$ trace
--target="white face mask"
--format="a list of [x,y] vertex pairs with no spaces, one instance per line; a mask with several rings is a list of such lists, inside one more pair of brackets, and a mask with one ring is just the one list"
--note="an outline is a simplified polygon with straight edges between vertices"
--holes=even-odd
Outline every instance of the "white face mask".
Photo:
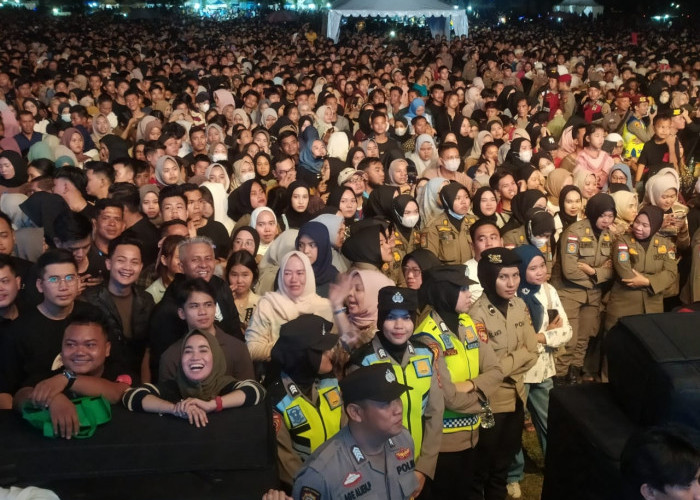
[[400,137],[404,136],[406,132],[406,128],[395,128],[394,130],[396,135]]
[[64,122],[71,122],[71,115],[69,114],[63,114],[62,113],[61,118]]
[[206,102],[202,103],[201,102],[198,106],[200,111],[204,113],[208,112],[208,111],[210,108],[210,104]]
[[555,166],[551,164],[548,164],[540,169],[540,173],[541,172],[543,176],[547,177],[551,172],[555,170]]
[[519,153],[519,156],[521,160],[527,163],[529,163],[532,157],[532,151],[530,150],[531,151],[527,151]]
[[420,216],[419,214],[415,215],[401,216],[401,221],[403,226],[410,228],[412,228],[418,223]]
[[547,245],[549,241],[549,238],[545,237],[532,237],[530,240],[533,246],[534,246],[539,249],[541,249]]
[[458,159],[450,159],[443,162],[445,167],[448,171],[453,172],[457,171],[460,165],[460,160]]
[[217,162],[226,161],[228,158],[226,154],[222,153],[214,153],[212,156],[212,158],[213,162]]
[[241,174],[240,178],[242,182],[246,182],[247,181],[255,178],[255,173],[253,172],[246,172],[248,173]]

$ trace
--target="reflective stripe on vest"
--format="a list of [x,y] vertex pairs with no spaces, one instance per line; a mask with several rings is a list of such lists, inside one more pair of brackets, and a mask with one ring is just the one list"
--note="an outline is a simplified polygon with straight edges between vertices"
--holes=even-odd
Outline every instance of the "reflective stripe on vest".
[[398,382],[413,387],[411,391],[404,392],[401,397],[403,405],[403,424],[409,431],[414,440],[415,454],[416,459],[420,456],[423,434],[423,417],[427,405],[433,370],[433,354],[428,348],[422,347],[415,348],[409,342],[407,347],[410,356],[406,367],[402,367],[394,361],[382,347],[374,345],[375,352],[365,357],[362,362],[363,367],[378,363],[390,363],[397,377]]
[[642,122],[637,118],[632,115],[624,125],[622,131],[622,135],[624,147],[624,151],[623,154],[625,158],[639,158],[644,146],[644,142],[640,140],[637,136],[630,132],[628,126],[635,122]]
[[339,431],[343,406],[337,379],[333,378],[327,378],[320,381],[317,386],[318,398],[318,407],[311,403],[293,383],[287,387],[287,395],[276,405],[276,409],[281,413],[286,427],[289,431],[294,449],[304,461],[319,446],[329,439]]
[[[479,375],[479,342],[474,321],[466,314],[459,314],[460,325],[467,331],[465,341],[461,342],[458,337],[451,332],[444,323],[438,325],[431,312],[415,330],[415,335],[426,335],[439,344],[443,352],[446,365],[453,383],[471,380]],[[472,430],[478,427],[480,420],[479,415],[460,413],[445,409],[443,416],[443,433],[452,433],[467,430]]]

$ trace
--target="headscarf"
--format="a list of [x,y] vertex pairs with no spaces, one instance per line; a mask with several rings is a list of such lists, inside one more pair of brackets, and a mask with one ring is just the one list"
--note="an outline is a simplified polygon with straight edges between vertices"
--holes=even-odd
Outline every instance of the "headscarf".
[[629,205],[633,202],[638,205],[638,194],[634,191],[629,191],[622,190],[611,193],[612,198],[614,199],[618,216],[619,217],[628,222],[633,222],[627,220],[623,215],[627,210]]
[[428,181],[418,201],[422,220],[422,227],[429,223],[432,219],[443,212],[443,208],[438,204],[439,194],[444,184],[450,182],[446,179],[439,176]]
[[346,162],[349,149],[349,142],[348,135],[342,131],[337,131],[330,135],[327,146],[327,153],[330,158],[339,158],[342,162]]
[[611,169],[609,174],[606,188],[609,189],[609,185],[611,184],[612,174],[616,171],[621,171],[626,177],[626,185],[630,192],[635,190],[632,183],[632,177],[631,172],[629,166],[623,163],[616,163]]
[[216,104],[216,109],[219,114],[223,114],[225,106],[231,105],[236,108],[235,100],[232,94],[229,90],[223,89],[219,89],[214,91],[214,100]]
[[30,163],[38,159],[47,159],[53,162],[55,159],[52,148],[48,143],[42,140],[33,144],[29,149],[27,156],[27,162]]
[[408,110],[405,115],[406,119],[410,121],[417,116],[417,111],[419,107],[425,108],[425,101],[420,98],[414,98],[411,102]]
[[333,123],[325,121],[325,113],[329,106],[325,105],[321,105],[317,110],[315,114],[316,118],[315,123],[315,127],[319,135],[319,136],[323,136],[327,130],[333,127]]
[[567,185],[562,188],[559,194],[559,212],[558,212],[562,225],[563,229],[565,229],[570,225],[578,220],[578,215],[571,216],[566,213],[565,208],[565,199],[569,192],[573,191],[577,192],[583,201],[580,189],[573,185]]
[[115,160],[129,157],[128,150],[128,145],[125,140],[118,136],[113,134],[106,134],[100,140],[100,144],[105,146],[109,153],[108,158],[108,162],[113,163]]
[[[211,128],[215,129],[219,132],[220,136],[219,142],[224,142],[226,135],[222,127],[217,124],[213,123],[211,123],[206,126],[205,130],[205,134],[207,138],[207,143],[209,135],[208,133]],[[235,110],[234,113],[235,115]]]
[[434,253],[426,249],[420,248],[407,254],[403,259],[402,266],[405,266],[408,260],[411,259],[415,261],[422,272],[425,272],[436,267],[439,267],[443,265]]
[[403,158],[397,158],[392,161],[389,165],[388,172],[388,176],[389,180],[388,184],[394,186],[400,186],[394,178],[395,172],[398,167],[403,163],[406,163],[408,169],[408,162]]
[[240,226],[234,230],[231,236],[231,243],[233,244],[238,234],[243,231],[247,232],[251,235],[254,240],[255,247],[254,249],[253,256],[257,256],[260,245],[260,237],[258,233],[254,227],[250,226]]
[[493,138],[490,132],[486,130],[481,130],[477,135],[476,139],[475,139],[470,153],[468,157],[469,158],[474,160],[478,160],[481,156],[483,145],[487,143],[493,142]]
[[223,224],[226,229],[228,234],[230,234],[235,225],[234,221],[227,215],[228,207],[228,200],[224,186],[219,183],[205,181],[200,186],[208,189],[211,194],[213,199],[214,215],[214,220]]
[[527,220],[525,224],[525,230],[527,239],[531,242],[535,236],[540,236],[546,233],[554,234],[555,226],[553,217],[550,213],[543,209],[537,208],[533,208],[527,212]]
[[538,249],[531,245],[522,245],[513,250],[520,258],[522,262],[518,265],[520,273],[520,283],[518,289],[518,296],[527,304],[535,330],[538,331],[542,324],[546,310],[544,306],[535,295],[541,290],[541,285],[535,285],[526,281],[527,269],[533,259],[539,256],[544,259],[543,254]]
[[[408,156],[414,161],[418,175],[421,176],[425,170],[439,166],[439,158],[436,145],[434,140],[429,134],[421,134],[416,139],[414,152]],[[420,157],[419,152],[422,145],[427,142],[430,142],[433,147],[433,154],[426,162]]]
[[567,126],[563,131],[561,137],[559,141],[559,150],[562,157],[576,152],[576,144],[573,137],[573,126]]
[[364,300],[362,304],[359,304],[360,310],[357,314],[349,314],[348,318],[355,327],[361,329],[372,327],[377,323],[378,311],[378,294],[381,289],[388,286],[395,286],[395,283],[381,272],[377,270],[363,270],[352,270],[349,275],[351,279],[357,276],[362,282],[364,289]]
[[42,191],[38,191],[33,194],[23,202],[19,206],[23,213],[27,215],[36,227],[44,227],[45,241],[53,243],[54,233],[54,221],[58,215],[65,211],[69,210],[68,205],[61,196],[56,194]]
[[342,216],[328,213],[318,215],[310,222],[317,222],[323,225],[326,229],[328,233],[330,245],[334,247],[339,230],[344,221]]
[[55,164],[56,168],[67,165],[74,166],[78,166],[78,161],[75,154],[67,147],[61,144],[59,144],[54,147]]
[[17,187],[27,182],[27,165],[21,155],[13,151],[7,150],[0,153],[0,158],[6,158],[13,166],[15,173],[13,177],[9,179],[5,179],[4,177],[0,177],[0,186],[11,187]]
[[[241,119],[246,129],[250,129],[251,123],[250,118],[244,109],[238,108],[233,111],[233,117],[239,116]],[[222,138],[224,137],[222,133]]]
[[[282,257],[280,264],[280,269],[277,281],[278,285],[278,291],[289,301],[297,305],[305,302],[310,299],[320,298],[316,293],[316,282],[312,267],[307,256],[301,252],[297,251],[291,251]],[[296,299],[292,300],[289,295],[289,291],[284,282],[284,272],[289,259],[294,256],[300,258],[304,266],[306,274],[305,286],[301,295]],[[304,312],[313,312],[313,308],[311,311],[303,311]],[[298,311],[299,315],[302,311]]]
[[[474,139],[468,135],[463,137],[459,132],[464,121],[468,121],[467,117],[460,115],[456,115],[454,125],[454,130],[457,130],[456,136],[459,153],[461,158],[469,153],[474,143]],[[471,121],[470,124],[471,127]]]
[[455,181],[452,181],[441,190],[439,194],[443,207],[444,212],[453,218],[459,220],[461,226],[461,221],[463,218],[456,217],[457,214],[453,211],[453,206],[456,198],[460,190],[464,190],[468,194],[468,189],[460,183]]
[[[113,129],[106,115],[100,113],[94,117],[92,123],[93,137],[97,143],[105,136],[112,133]],[[101,116],[107,121],[109,128],[108,132],[105,134],[101,134],[97,129],[97,118]]]
[[[596,177],[594,173],[586,170],[581,169],[574,172],[574,184],[583,192],[585,188],[587,179],[591,176]],[[596,179],[596,186],[597,184],[597,177]]]
[[[157,159],[155,170],[155,179],[158,185],[162,187],[167,185],[162,176],[164,167],[167,160],[169,160],[175,163],[179,171],[179,164],[176,159],[172,156],[168,155],[164,155]],[[178,185],[183,183],[178,175],[178,180],[175,185]]]
[[559,196],[565,185],[565,182],[570,178],[573,184],[573,176],[568,170],[561,168],[552,171],[547,177],[545,181],[545,189],[548,195],[548,200],[553,204],[557,204],[559,200]]
[[[490,302],[506,316],[509,301],[498,295],[496,288],[496,282],[501,269],[505,267],[514,267],[512,266],[506,266],[491,261],[488,257],[491,253],[497,253],[502,255],[505,253],[513,253],[513,250],[502,248],[492,248],[484,251],[478,263],[477,272],[478,280],[484,290],[484,293]],[[509,257],[507,260],[512,261]]]
[[323,158],[317,158],[313,155],[312,148],[314,141],[320,140],[315,128],[311,127],[307,127],[301,135],[300,139],[300,143],[299,166],[312,173],[317,175],[320,173],[323,163]]
[[649,235],[646,239],[642,240],[638,240],[641,244],[649,241],[661,228],[663,224],[664,220],[664,215],[663,210],[656,206],[652,205],[646,205],[640,209],[636,217],[643,214],[648,217],[650,225],[650,231]]
[[[83,151],[79,155],[75,155],[70,148],[70,140],[74,134],[79,134],[84,138],[80,130],[74,127],[69,127],[71,128],[66,129],[60,140],[60,145],[65,146],[81,163],[91,158],[85,154],[86,143],[84,141]],[[58,153],[57,156],[56,154],[58,161]]]
[[[240,158],[233,163],[233,176],[232,189],[236,189],[242,185],[241,177],[241,170],[243,165],[243,161],[246,155]],[[248,157],[253,165],[254,172],[255,170],[253,159],[248,156]]]
[[352,163],[352,160],[356,152],[361,151],[364,153],[364,151],[361,146],[357,146],[350,148],[346,156],[346,167],[355,168]]
[[332,265],[332,247],[326,226],[319,222],[309,221],[302,225],[299,230],[295,243],[295,248],[298,248],[301,236],[306,236],[315,242],[318,252],[316,261],[312,265],[312,267],[316,281],[317,286],[333,282],[338,274],[338,270]]
[[292,197],[296,189],[302,188],[306,190],[310,200],[310,189],[304,182],[296,180],[290,184],[287,189],[287,196],[286,205],[283,211],[283,217],[286,225],[285,229],[294,228],[300,228],[305,223],[311,220],[312,216],[309,210],[309,206],[308,203],[304,212],[297,212],[292,206]]
[[612,211],[615,217],[617,213],[614,199],[608,193],[598,193],[589,199],[585,208],[585,214],[590,223],[591,226],[596,234],[600,234],[600,230],[597,227],[597,220],[602,214],[608,211]]
[[368,151],[368,147],[370,143],[374,143],[377,147],[379,150],[379,145],[375,138],[371,137],[368,138],[361,142],[361,146],[367,157],[368,155],[369,157]]
[[658,206],[662,195],[667,189],[675,189],[678,194],[680,191],[680,185],[679,176],[675,169],[667,167],[659,170],[657,173],[649,178],[646,183],[646,200],[653,205]]
[[225,176],[224,175],[225,181],[224,189],[228,194],[231,184],[230,178],[227,169],[222,164],[218,163],[211,163],[207,168],[205,172],[205,176],[208,181],[214,168],[220,168],[224,172]]
[[419,292],[420,304],[430,304],[451,332],[457,334],[459,327],[459,314],[456,309],[462,287],[467,285],[467,269],[465,264],[459,265],[445,265],[437,267],[423,274],[423,281]]
[[354,263],[369,263],[380,269],[383,263],[380,245],[380,235],[383,230],[382,225],[373,224],[360,229],[350,236],[343,244],[341,251],[344,256]]
[[466,117],[471,117],[474,111],[482,109],[483,105],[483,100],[480,94],[481,89],[474,85],[467,89],[465,96],[465,104],[462,110],[462,114]]
[[496,196],[495,191],[489,186],[483,186],[478,189],[475,193],[472,200],[472,211],[480,220],[484,219],[496,222],[497,218],[496,213],[486,216],[482,211],[480,205],[481,201],[481,197],[487,192],[491,192]]
[[373,189],[368,198],[367,202],[364,207],[364,216],[367,218],[378,216],[385,218],[391,218],[392,204],[397,188],[393,186],[381,185]]
[[[176,381],[182,398],[196,398],[208,401],[218,396],[221,390],[236,380],[233,377],[226,375],[226,358],[216,338],[212,335],[202,330],[195,329],[191,331],[183,338],[180,355],[180,361]],[[212,370],[209,376],[201,382],[194,382],[187,378],[182,367],[181,359],[188,340],[195,335],[200,335],[204,337],[209,345],[212,358]]]
[[162,129],[162,122],[155,117],[148,115],[141,119],[137,127],[136,138],[137,141],[142,140],[149,140],[148,138],[152,129],[157,127]]
[[412,202],[417,204],[417,203],[414,197],[408,194],[402,194],[392,199],[391,210],[387,217],[394,222],[396,229],[408,240],[414,229],[418,227],[420,219],[416,225],[412,227],[408,227],[403,224],[402,218],[404,215],[405,210],[408,204]]
[[525,224],[527,212],[534,207],[538,200],[545,198],[545,194],[538,190],[527,189],[526,191],[517,193],[512,200],[512,214],[514,219],[520,224]]
[[234,220],[239,220],[243,215],[252,213],[253,209],[250,199],[250,195],[253,184],[257,184],[262,187],[259,181],[252,179],[245,182],[238,188],[231,193],[228,198],[228,209],[227,214]]

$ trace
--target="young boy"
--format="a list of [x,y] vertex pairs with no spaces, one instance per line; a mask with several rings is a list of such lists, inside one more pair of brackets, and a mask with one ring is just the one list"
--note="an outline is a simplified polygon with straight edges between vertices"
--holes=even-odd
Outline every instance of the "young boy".
[[678,160],[680,157],[680,143],[675,135],[672,134],[671,117],[666,115],[656,115],[653,121],[654,134],[653,138],[645,143],[637,164],[637,168],[635,178],[635,184],[643,179],[645,181],[663,168],[673,166],[678,172]]

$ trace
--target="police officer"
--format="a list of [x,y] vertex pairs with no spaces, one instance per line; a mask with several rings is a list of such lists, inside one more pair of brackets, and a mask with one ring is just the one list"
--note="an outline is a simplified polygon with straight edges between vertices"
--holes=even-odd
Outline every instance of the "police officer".
[[520,279],[518,266],[520,259],[514,251],[504,248],[492,248],[484,251],[478,264],[478,278],[484,289],[482,296],[472,305],[469,313],[474,322],[484,324],[486,328],[485,341],[492,346],[498,358],[504,379],[490,399],[491,406],[495,419],[495,427],[480,430],[480,439],[477,449],[478,459],[470,498],[502,499],[506,497],[507,472],[521,445],[521,434],[524,421],[524,410],[525,392],[523,379],[526,372],[536,363],[538,352],[536,336],[526,304],[516,295]]
[[294,477],[304,462],[314,450],[339,431],[343,420],[342,403],[337,379],[332,374],[333,368],[331,352],[338,342],[338,335],[330,333],[334,324],[314,314],[305,314],[281,326],[279,339],[271,350],[271,359],[281,374],[270,386],[269,392],[273,408],[273,423],[278,445],[278,466],[282,483],[291,487]]
[[606,311],[605,329],[608,330],[613,327],[619,318],[628,315],[663,312],[663,291],[677,279],[678,274],[675,251],[675,247],[672,241],[657,234],[664,221],[663,211],[656,206],[648,205],[640,210],[631,227],[632,234],[623,234],[613,243],[613,265],[618,277],[614,281]]
[[610,111],[609,106],[601,97],[601,92],[600,83],[595,81],[590,81],[586,97],[582,101],[579,114],[587,124],[601,122],[604,114]]
[[633,111],[624,124],[622,131],[622,136],[624,144],[624,151],[623,155],[626,160],[638,161],[645,142],[651,140],[654,135],[653,128],[647,126],[643,120],[648,115],[649,109],[649,101],[647,97],[642,95],[636,95],[632,97]]
[[554,217],[545,210],[536,207],[528,211],[526,215],[526,221],[524,225],[510,231],[503,235],[503,245],[505,248],[512,249],[525,245],[531,245],[537,248],[541,252],[544,257],[547,268],[547,277],[551,277],[554,256],[551,244],[552,238],[555,231]]
[[416,329],[413,338],[420,340],[432,350],[436,360],[435,364],[441,381],[445,404],[443,416],[443,433],[434,480],[431,486],[432,498],[467,499],[470,490],[476,461],[475,448],[479,438],[480,415],[488,404],[488,399],[502,382],[503,377],[499,361],[487,341],[486,326],[482,323],[473,321],[467,313],[471,305],[469,286],[476,283],[465,275],[467,269],[465,265],[439,267],[426,273],[419,294],[422,302],[427,303],[432,309]]
[[411,289],[390,286],[380,289],[378,296],[378,315],[377,324],[379,328],[373,340],[353,352],[346,368],[349,373],[360,367],[379,363],[391,366],[398,380],[413,387],[402,396],[404,409],[403,424],[410,432],[415,444],[416,472],[419,484],[414,496],[420,494],[426,479],[433,478],[442,435],[442,418],[444,407],[443,397],[436,371],[433,366],[434,360],[433,352],[419,341],[409,340],[414,330],[414,315],[418,307],[417,291]]
[[440,200],[444,209],[444,213],[437,216],[427,223],[421,234],[421,247],[429,250],[435,254],[443,264],[462,264],[472,258],[471,241],[469,233],[469,225],[475,221],[474,216],[469,215],[470,199],[467,188],[461,184],[454,181],[442,188],[439,194]]
[[609,194],[599,193],[590,198],[585,209],[586,219],[573,223],[562,232],[559,242],[559,257],[555,263],[552,275],[552,284],[557,290],[573,330],[573,335],[566,347],[566,352],[558,354],[555,360],[558,382],[563,381],[565,376],[568,383],[577,383],[581,375],[590,337],[596,336],[600,328],[601,298],[613,276],[611,256],[612,238],[609,229],[616,215],[615,201]]
[[318,449],[306,463],[294,481],[293,496],[294,500],[327,500],[350,499],[375,500],[408,500],[419,485],[414,473],[415,463],[414,445],[410,434],[402,425],[403,404],[402,399],[412,388],[398,382],[394,369],[384,363],[359,368],[340,382],[348,425]]

